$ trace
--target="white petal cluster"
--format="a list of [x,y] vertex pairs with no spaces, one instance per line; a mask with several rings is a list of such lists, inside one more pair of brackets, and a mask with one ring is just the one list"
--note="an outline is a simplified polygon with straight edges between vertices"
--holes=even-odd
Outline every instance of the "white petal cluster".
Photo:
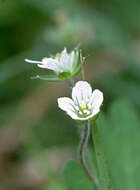
[[69,115],[72,119],[77,120],[87,120],[92,118],[100,112],[100,106],[102,105],[103,101],[103,94],[100,90],[96,89],[92,92],[92,89],[89,83],[85,81],[80,81],[76,83],[72,90],[72,99],[71,99],[67,97],[58,98],[58,106]]
[[74,56],[74,51],[73,51],[69,54],[68,55],[67,50],[65,47],[64,50],[59,54],[57,54],[55,58],[48,58],[46,57],[41,60],[43,61],[35,61],[27,59],[24,60],[29,63],[37,64],[38,67],[51,70],[55,72],[57,74],[64,72],[68,72],[70,73],[72,69]]

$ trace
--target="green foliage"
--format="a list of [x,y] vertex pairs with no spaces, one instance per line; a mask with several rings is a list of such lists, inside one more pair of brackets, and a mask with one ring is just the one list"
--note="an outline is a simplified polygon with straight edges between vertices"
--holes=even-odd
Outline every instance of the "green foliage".
[[140,121],[132,105],[130,104],[125,100],[119,100],[121,101],[116,101],[111,107],[108,117],[100,117],[99,121],[98,122],[99,128],[102,135],[103,142],[105,146],[105,151],[107,158],[109,166],[115,187],[115,189],[124,190],[130,190],[135,189],[133,190],[139,189],[140,183],[139,179],[140,177],[140,173],[138,169],[139,165],[139,159],[140,151],[139,147],[140,131]]
[[47,190],[66,190],[66,187],[63,185],[58,183],[56,184],[52,184],[47,187]]
[[81,167],[80,164],[73,160],[71,160],[65,165],[64,169],[64,173],[63,171],[64,178],[66,183],[69,188],[69,189],[74,190],[93,190],[93,184],[90,182],[85,173]]
[[44,80],[48,82],[59,82],[62,80],[60,78],[55,75],[38,75],[34,77],[31,77],[31,79],[39,79]]
[[102,190],[114,190],[114,188],[112,183],[112,179],[111,178],[109,169],[107,161],[105,156],[104,149],[100,135],[97,124],[96,124],[94,120],[92,123],[92,135],[93,141],[95,152],[97,163],[98,172],[99,182],[99,186],[100,186]]

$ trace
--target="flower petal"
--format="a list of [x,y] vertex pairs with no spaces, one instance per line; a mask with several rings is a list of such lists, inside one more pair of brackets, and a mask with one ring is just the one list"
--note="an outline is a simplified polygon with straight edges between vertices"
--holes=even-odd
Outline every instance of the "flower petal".
[[65,97],[61,97],[63,98],[59,98],[57,99],[58,105],[58,107],[67,113],[72,119],[77,120],[78,120],[78,117],[76,113],[75,112],[75,107],[74,103],[72,99]]
[[25,59],[25,63],[26,62],[34,64],[41,64],[43,62],[41,61],[37,61],[33,60]]
[[59,108],[60,108],[64,111],[69,112],[67,111],[71,111],[75,112],[75,107],[74,109],[75,106],[73,101],[71,101],[73,100],[67,97],[61,97],[63,98],[59,98],[57,99]]
[[42,60],[42,64],[44,65],[48,65],[48,63],[53,64],[55,63],[56,65],[57,61],[56,59],[44,57]]
[[42,64],[38,64],[37,66],[41,68],[44,68],[52,70],[56,72],[58,72],[59,68],[58,67],[58,61],[52,58],[43,58],[42,60]]
[[93,91],[93,92],[88,105],[89,105],[89,108],[90,106],[92,110],[93,108],[93,113],[95,109],[95,113],[97,109],[98,110],[103,102],[103,94],[100,90],[96,89]]
[[89,83],[85,81],[79,81],[79,83],[78,81],[74,87],[73,86],[72,93],[72,98],[74,101],[74,103],[78,104],[83,102],[88,103],[89,100],[92,94],[92,89]]
[[64,71],[68,71],[71,70],[71,58],[72,56],[68,54],[66,48],[64,48],[64,49],[61,53],[60,62],[60,66],[62,66],[64,70]]
[[68,111],[67,114],[68,115],[73,119],[75,120],[79,120],[79,118],[76,113],[72,111]]
[[87,120],[92,118],[97,115],[100,111],[100,108],[96,108],[98,109],[94,109],[92,113],[92,114],[87,117]]

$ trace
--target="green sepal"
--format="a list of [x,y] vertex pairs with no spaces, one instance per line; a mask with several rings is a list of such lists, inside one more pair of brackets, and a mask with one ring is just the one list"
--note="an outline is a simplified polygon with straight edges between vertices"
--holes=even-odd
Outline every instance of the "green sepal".
[[76,125],[80,125],[88,123],[88,121],[95,122],[97,119],[99,114],[96,115],[91,118],[87,120],[73,120],[78,124]]
[[63,80],[56,75],[38,75],[34,77],[31,77],[31,79],[37,79],[44,80],[48,82],[59,82]]
[[75,68],[75,69],[71,76],[73,77],[77,75],[81,70],[82,68],[80,64]]
[[72,78],[72,77],[71,73],[67,72],[62,72],[57,76],[62,80],[66,80]]
[[82,57],[82,63],[80,60],[80,51],[77,49],[75,49],[75,53],[74,64],[72,65],[74,65],[72,69],[72,77],[76,76],[81,70],[83,65],[84,65],[88,62],[86,62],[86,57]]
[[78,49],[75,49],[74,52],[74,57],[73,62],[72,73],[74,73],[76,68],[77,68],[78,65],[80,61],[80,53]]

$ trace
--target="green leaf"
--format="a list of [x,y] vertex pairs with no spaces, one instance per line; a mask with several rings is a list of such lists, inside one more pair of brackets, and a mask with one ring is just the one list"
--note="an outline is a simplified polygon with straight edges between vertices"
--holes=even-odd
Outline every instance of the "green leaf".
[[140,120],[136,112],[131,104],[125,100],[119,100],[112,104],[108,117],[99,117],[98,124],[100,132],[101,135],[104,143],[105,152],[107,157],[109,167],[111,171],[113,182],[114,185],[116,190],[135,190],[139,189],[140,185],[140,172],[138,168],[139,168],[140,162],[139,160],[140,156]]
[[31,77],[31,79],[35,79],[46,80],[48,82],[59,82],[63,80],[61,79],[56,75],[38,75],[34,77]]
[[67,185],[70,189],[71,190],[93,190],[93,186],[91,182],[90,182],[88,178],[81,167],[80,164],[79,164],[75,161],[73,160],[71,160],[65,165],[63,174],[64,174],[65,181]]
[[96,156],[97,164],[99,179],[99,183],[100,185],[102,190],[112,190],[114,189],[112,184],[112,180],[110,175],[108,166],[104,152],[103,143],[102,145],[101,137],[99,132],[98,127],[95,121],[91,122],[92,124],[92,134],[93,140]]
[[46,190],[66,190],[66,187],[63,185],[58,183],[56,184],[51,184],[48,186]]

